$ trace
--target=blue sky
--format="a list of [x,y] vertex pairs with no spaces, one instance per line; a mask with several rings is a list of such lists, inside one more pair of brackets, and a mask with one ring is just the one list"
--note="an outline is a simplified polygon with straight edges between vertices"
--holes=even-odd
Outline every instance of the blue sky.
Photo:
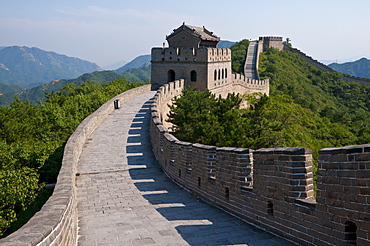
[[370,58],[370,19],[369,15],[370,1],[366,0],[312,0],[308,1],[296,0],[253,0],[229,0],[225,1],[213,0],[160,1],[156,0],[107,0],[103,1],[67,0],[60,1],[52,0],[0,0],[0,46],[20,45],[39,48],[87,60],[105,66],[123,60],[129,61],[139,55],[150,54],[150,49],[155,46],[162,46],[166,36],[185,21],[188,25],[205,26],[224,40],[239,41],[245,38],[254,39],[264,35],[276,35],[290,38],[293,45],[318,60],[346,60],[364,57]]

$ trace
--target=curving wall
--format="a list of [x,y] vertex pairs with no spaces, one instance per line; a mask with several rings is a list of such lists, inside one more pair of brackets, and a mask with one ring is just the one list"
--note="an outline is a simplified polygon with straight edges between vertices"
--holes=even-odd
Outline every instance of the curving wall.
[[308,149],[295,147],[262,149],[256,150],[241,148],[207,146],[199,144],[180,141],[169,132],[165,126],[165,117],[168,110],[167,105],[174,96],[180,95],[183,87],[183,81],[175,81],[161,87],[154,97],[151,109],[151,121],[150,132],[153,150],[158,161],[169,177],[182,186],[203,199],[246,221],[301,245],[370,245],[370,144],[365,145],[323,149],[319,153],[319,168],[316,201],[314,198],[312,164],[312,151]]
[[218,84],[215,84],[214,88],[210,89],[211,92],[217,95],[221,95],[221,97],[226,97],[228,93],[232,93],[237,92],[241,94],[258,93],[269,95],[269,79],[260,80],[248,78],[243,75],[239,74],[232,74],[232,78],[229,83],[218,82]]
[[113,101],[118,98],[122,103],[150,90],[150,85],[145,85],[140,87],[129,90],[113,98],[100,107],[97,111],[87,117],[78,127],[69,139],[65,147],[62,165],[53,194],[45,204],[40,211],[35,214],[24,226],[12,234],[5,238],[0,240],[0,245],[38,245],[42,246],[57,245],[66,245],[70,246],[77,245],[78,220],[77,213],[75,179],[78,161],[83,146],[90,135],[105,119],[114,109]]

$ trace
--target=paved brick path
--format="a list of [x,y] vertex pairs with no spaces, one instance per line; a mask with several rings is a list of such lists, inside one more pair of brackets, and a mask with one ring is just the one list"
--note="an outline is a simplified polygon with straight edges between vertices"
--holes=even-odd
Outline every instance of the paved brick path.
[[152,153],[149,138],[149,117],[150,99],[155,92],[150,92],[136,98],[122,105],[121,109],[114,111],[94,132],[86,143],[79,161],[79,175],[77,179],[79,226],[79,245],[93,246],[94,245],[113,246],[148,245],[169,246],[182,245],[292,245],[286,241],[247,224],[236,218],[198,199],[173,183],[165,175],[158,166]]
[[257,57],[258,51],[258,43],[254,41],[252,42],[250,42],[247,52],[246,61],[244,67],[244,71],[245,77],[255,79],[259,79],[257,68],[257,66],[256,66],[258,61]]

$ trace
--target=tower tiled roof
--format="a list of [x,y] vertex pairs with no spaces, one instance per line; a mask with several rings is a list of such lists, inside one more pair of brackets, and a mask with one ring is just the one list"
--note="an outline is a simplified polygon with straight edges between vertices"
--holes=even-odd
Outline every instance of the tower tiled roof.
[[216,41],[220,41],[220,38],[213,34],[214,33],[210,31],[203,26],[204,27],[198,27],[184,24],[186,23],[184,21],[183,25],[178,28],[173,30],[173,31],[169,36],[168,34],[167,39],[175,35],[183,30],[184,30],[195,36],[200,38],[201,40]]

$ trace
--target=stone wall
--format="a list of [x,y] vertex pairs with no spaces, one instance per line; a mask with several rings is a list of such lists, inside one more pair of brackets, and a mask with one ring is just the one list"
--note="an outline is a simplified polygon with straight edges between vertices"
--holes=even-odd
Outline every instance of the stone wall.
[[0,245],[8,246],[15,245],[27,245],[31,246],[36,245],[44,246],[55,245],[66,245],[70,246],[77,245],[78,225],[77,207],[75,182],[78,160],[84,144],[90,135],[105,119],[114,109],[113,101],[118,98],[122,103],[150,90],[150,85],[145,85],[140,87],[132,89],[121,94],[108,101],[92,114],[86,117],[69,139],[65,147],[62,165],[53,194],[45,204],[40,211],[35,214],[24,226],[12,234],[5,238],[0,240]]
[[151,110],[151,139],[154,152],[158,161],[168,176],[193,193],[205,200],[248,222],[302,245],[370,245],[370,145],[354,146],[320,150],[317,192],[317,200],[314,199],[312,165],[312,150],[303,148],[277,148],[253,150],[249,149],[225,147],[221,148],[180,141],[168,132],[167,128],[163,126],[163,110],[174,93],[181,91],[181,83],[177,82],[161,87],[154,98]]

